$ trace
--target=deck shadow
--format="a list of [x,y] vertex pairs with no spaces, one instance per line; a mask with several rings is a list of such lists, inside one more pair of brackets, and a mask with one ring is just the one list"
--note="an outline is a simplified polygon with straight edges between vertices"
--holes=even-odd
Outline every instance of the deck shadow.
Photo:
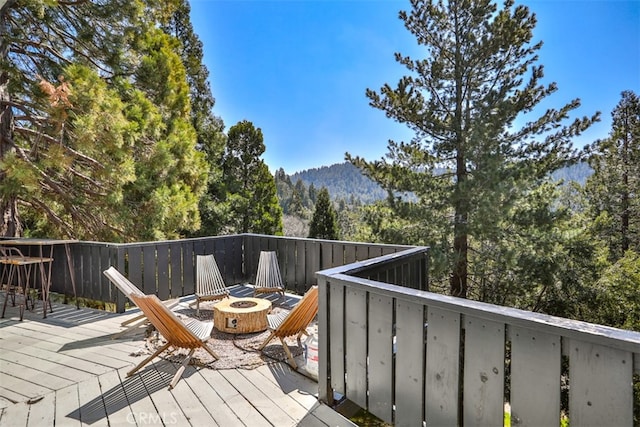
[[[67,415],[66,417],[78,420],[85,424],[92,424],[128,407],[136,402],[149,397],[159,390],[167,388],[176,371],[170,362],[162,361],[158,363],[153,363],[132,377],[126,378],[117,385],[106,391],[103,390],[101,394]],[[195,369],[186,369],[182,377],[182,381],[197,371]]]

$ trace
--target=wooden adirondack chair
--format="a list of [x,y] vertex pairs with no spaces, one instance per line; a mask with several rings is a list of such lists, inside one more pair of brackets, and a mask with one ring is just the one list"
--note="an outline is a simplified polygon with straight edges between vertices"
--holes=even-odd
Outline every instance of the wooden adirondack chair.
[[301,335],[308,335],[306,329],[318,312],[318,290],[317,286],[312,286],[294,308],[289,312],[284,312],[272,315],[267,315],[268,327],[271,333],[267,339],[263,342],[259,348],[262,351],[271,340],[275,338],[279,338],[287,356],[290,365],[297,370],[297,365],[285,341],[285,338],[295,336],[301,346]]
[[199,315],[200,302],[205,301],[222,299],[230,296],[223,279],[215,259],[214,255],[197,255],[196,260],[196,290],[195,294],[196,298],[196,315]]
[[261,251],[258,264],[258,268],[256,278],[254,285],[254,296],[260,293],[271,293],[276,292],[281,293],[283,298],[285,293],[284,287],[276,254],[274,251]]
[[[133,301],[130,295],[135,295],[144,296],[143,292],[118,271],[115,267],[111,266],[102,273],[126,296],[126,297]],[[113,340],[125,334],[138,328],[143,325],[148,324],[149,322],[145,315],[142,314],[121,323],[121,326],[126,327],[126,329],[111,336]],[[170,309],[174,307],[178,304],[178,300],[169,300],[162,303]]]
[[196,349],[202,348],[217,360],[219,357],[206,343],[210,337],[214,322],[202,322],[192,318],[186,325],[154,295],[144,295],[132,294],[131,297],[133,301],[145,314],[150,323],[157,329],[167,342],[133,369],[127,373],[128,378],[166,350],[172,352],[179,348],[190,349],[188,353],[169,385],[169,389],[173,389],[181,377]]

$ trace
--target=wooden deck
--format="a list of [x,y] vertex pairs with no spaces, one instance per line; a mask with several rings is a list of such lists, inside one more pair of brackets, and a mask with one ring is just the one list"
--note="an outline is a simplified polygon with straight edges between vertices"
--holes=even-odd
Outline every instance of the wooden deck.
[[[142,359],[131,355],[141,348],[143,334],[132,334],[113,341],[111,335],[121,330],[120,323],[136,314],[136,310],[118,314],[58,304],[54,306],[54,312],[43,319],[40,303],[34,312],[26,311],[24,321],[18,321],[18,308],[8,305],[6,318],[0,320],[0,426],[93,426],[148,425],[277,426],[350,426],[354,425],[331,409],[317,402],[318,384],[280,362],[269,363],[252,370],[238,369],[218,370],[188,366],[182,379],[172,391],[166,389],[178,365],[159,359],[128,379],[125,374]],[[288,302],[295,302],[294,298],[288,296]],[[245,292],[241,287],[236,292]]]

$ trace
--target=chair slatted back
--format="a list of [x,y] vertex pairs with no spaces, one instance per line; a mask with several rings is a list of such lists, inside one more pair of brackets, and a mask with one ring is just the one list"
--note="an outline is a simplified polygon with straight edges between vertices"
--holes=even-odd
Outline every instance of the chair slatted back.
[[313,286],[303,297],[300,301],[290,312],[286,318],[274,332],[274,335],[281,338],[297,335],[309,325],[316,315],[318,311],[318,290],[317,286]]
[[262,251],[259,258],[258,267],[255,284],[254,284],[256,288],[272,288],[279,291],[284,288],[282,280],[279,266],[276,254],[274,251]]
[[132,283],[114,267],[112,266],[103,272],[106,277],[127,297],[131,298],[131,295],[144,295],[143,292]]
[[197,348],[202,346],[202,340],[193,333],[182,323],[178,317],[165,306],[162,303],[155,295],[134,295],[130,295],[133,301],[143,312],[151,323],[172,346],[184,348]]
[[196,282],[196,295],[206,296],[215,295],[227,295],[228,293],[224,281],[217,264],[214,255],[197,255],[196,260],[197,273]]

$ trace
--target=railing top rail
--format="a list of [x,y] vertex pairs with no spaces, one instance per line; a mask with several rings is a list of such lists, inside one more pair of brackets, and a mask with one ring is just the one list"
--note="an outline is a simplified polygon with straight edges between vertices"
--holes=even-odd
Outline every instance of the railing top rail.
[[87,241],[80,240],[74,241],[74,243],[91,244],[98,245],[106,247],[135,247],[160,245],[170,243],[188,242],[207,241],[214,239],[237,238],[242,235],[223,235],[221,236],[214,236],[191,238],[185,238],[170,240],[151,241],[141,242],[127,242],[123,243],[115,242]]
[[248,233],[240,234],[238,236],[243,236],[262,237],[272,239],[288,240],[299,241],[314,241],[319,243],[340,244],[344,244],[352,246],[384,247],[387,248],[414,248],[415,246],[410,245],[392,244],[376,243],[358,242],[335,240],[317,239],[297,237],[283,236],[277,236]]
[[420,247],[407,247],[407,249],[402,251],[381,256],[353,263],[319,271],[316,273],[318,277],[321,276],[333,276],[337,274],[346,274],[344,275],[354,274],[373,267],[389,263],[393,261],[397,261],[413,257],[420,254],[427,254],[430,248],[428,247],[418,246]]
[[342,268],[335,268],[318,272],[318,278],[323,278],[330,283],[339,283],[357,289],[411,302],[422,301],[425,305],[439,308],[467,315],[552,334],[612,347],[640,354],[640,332],[626,330],[533,312],[507,307],[412,289],[394,285],[356,277],[336,272]]

